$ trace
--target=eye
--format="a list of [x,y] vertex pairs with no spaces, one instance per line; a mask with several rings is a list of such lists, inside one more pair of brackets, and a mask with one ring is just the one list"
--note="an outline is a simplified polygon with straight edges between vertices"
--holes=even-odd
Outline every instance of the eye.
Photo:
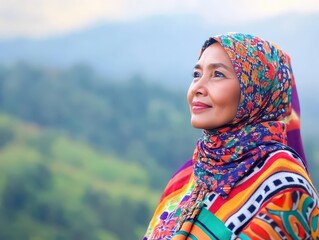
[[199,78],[201,76],[200,72],[196,71],[194,71],[193,74],[193,78]]
[[214,73],[214,77],[223,78],[225,77],[225,75],[219,71],[215,71]]

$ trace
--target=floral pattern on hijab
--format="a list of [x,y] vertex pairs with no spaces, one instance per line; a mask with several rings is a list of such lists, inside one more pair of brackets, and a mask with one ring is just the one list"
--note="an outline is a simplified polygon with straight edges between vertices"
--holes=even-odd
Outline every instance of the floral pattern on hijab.
[[[249,116],[251,122],[255,122],[255,119],[261,116],[260,120],[283,120],[276,117],[281,115],[286,117],[283,119],[287,128],[288,146],[292,147],[301,157],[306,165],[306,160],[300,134],[300,111],[298,95],[291,66],[291,60],[288,54],[286,53],[277,45],[248,34],[232,33],[216,36],[207,40],[201,49],[200,56],[207,47],[212,44],[217,42],[221,44],[229,56],[236,72],[237,76],[240,81],[242,96],[242,102],[236,117],[238,122],[243,121]],[[264,96],[272,101],[265,102]],[[259,105],[262,99],[266,105]],[[263,111],[259,111],[259,107],[263,107]],[[258,110],[260,114],[253,116]],[[273,95],[268,94],[270,89]],[[286,81],[284,85],[281,81]],[[288,113],[281,114],[286,111]]]
[[232,124],[235,125],[246,125],[269,121],[278,121],[282,120],[291,113],[291,85],[292,73],[289,62],[289,56],[280,49],[269,42],[247,34],[232,33],[234,34],[222,35],[210,39],[206,41],[202,49],[201,54],[207,47],[216,42],[220,43],[227,53],[232,63],[240,83],[241,91],[241,102],[235,119]]

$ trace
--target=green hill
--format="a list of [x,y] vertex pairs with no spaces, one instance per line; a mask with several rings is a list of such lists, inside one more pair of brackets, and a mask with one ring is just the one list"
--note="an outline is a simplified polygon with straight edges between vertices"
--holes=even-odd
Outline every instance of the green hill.
[[88,66],[79,66],[63,71],[39,68],[25,64],[18,64],[12,67],[0,67],[0,110],[21,120],[34,123],[44,128],[49,128],[63,131],[74,139],[83,140],[99,151],[120,155],[123,160],[136,162],[149,171],[154,172],[150,180],[153,187],[162,188],[173,171],[192,155],[196,140],[197,133],[190,126],[189,114],[185,93],[168,90],[158,85],[147,82],[140,77],[134,77],[129,81],[116,83],[106,79],[99,79]]
[[159,192],[151,189],[147,184],[149,180],[149,174],[136,164],[124,161],[113,155],[100,154],[82,142],[74,141],[62,134],[46,130],[42,130],[35,125],[25,124],[1,113],[0,118],[0,133],[1,139],[0,160],[0,212],[0,239],[47,239],[140,239],[159,196]]

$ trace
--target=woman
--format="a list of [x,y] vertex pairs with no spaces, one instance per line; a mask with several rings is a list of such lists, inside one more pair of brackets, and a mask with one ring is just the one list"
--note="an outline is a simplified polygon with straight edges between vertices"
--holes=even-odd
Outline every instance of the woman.
[[318,195],[309,177],[301,141],[299,127],[299,104],[289,57],[285,52],[272,43],[250,35],[237,33],[231,33],[211,38],[205,42],[198,61],[194,69],[194,78],[188,92],[192,127],[204,129],[202,135],[198,142],[191,161],[187,162],[169,181],[147,231],[144,239],[257,239],[319,239],[319,202]]

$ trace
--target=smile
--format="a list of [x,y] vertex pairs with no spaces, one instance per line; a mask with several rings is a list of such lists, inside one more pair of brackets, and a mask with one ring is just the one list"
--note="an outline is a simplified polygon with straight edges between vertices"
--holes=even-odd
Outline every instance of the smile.
[[192,111],[195,113],[200,112],[206,110],[210,108],[211,108],[213,107],[209,105],[201,102],[193,102],[192,105]]

